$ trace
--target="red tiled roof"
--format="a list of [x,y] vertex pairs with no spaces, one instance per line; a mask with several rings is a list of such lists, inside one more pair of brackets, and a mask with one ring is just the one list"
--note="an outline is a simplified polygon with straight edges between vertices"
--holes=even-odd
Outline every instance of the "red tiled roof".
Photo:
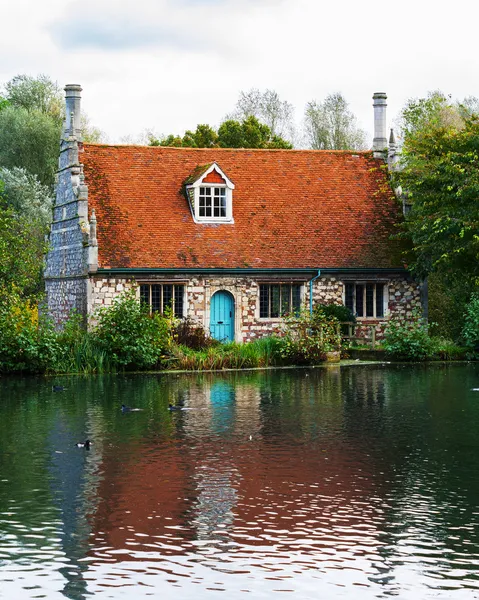
[[[89,207],[95,208],[98,222],[99,266],[105,268],[375,268],[402,267],[399,243],[390,239],[401,216],[400,208],[388,183],[383,161],[372,158],[371,153],[293,150],[205,149],[92,145],[85,144],[80,159],[85,168],[85,180],[89,187]],[[214,161],[236,185],[233,195],[233,224],[198,224],[194,222],[184,192],[183,183],[201,165],[211,165]]]

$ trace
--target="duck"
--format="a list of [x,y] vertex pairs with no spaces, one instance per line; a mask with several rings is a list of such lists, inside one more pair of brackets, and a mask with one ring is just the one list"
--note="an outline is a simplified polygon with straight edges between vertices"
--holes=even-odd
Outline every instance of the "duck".
[[142,410],[143,409],[130,407],[123,404],[121,406],[121,410],[123,413],[128,412],[137,412]]
[[168,410],[173,411],[179,411],[183,410],[183,407],[179,406],[173,405],[170,403],[169,402],[168,409]]
[[52,391],[55,392],[61,392],[66,390],[67,388],[63,386],[59,385],[53,385],[52,387]]
[[89,450],[91,445],[91,441],[88,439],[87,439],[83,442],[78,442],[76,445],[76,447],[80,448],[84,448],[87,450]]

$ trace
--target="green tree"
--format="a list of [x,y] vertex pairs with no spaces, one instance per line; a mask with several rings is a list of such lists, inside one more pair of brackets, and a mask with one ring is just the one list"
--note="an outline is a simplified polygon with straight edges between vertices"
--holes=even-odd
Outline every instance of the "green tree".
[[405,130],[404,144],[402,156],[402,168],[397,175],[397,179],[408,197],[412,206],[406,222],[407,232],[413,243],[414,255],[411,267],[417,275],[423,277],[434,271],[461,273],[464,277],[475,278],[479,277],[479,205],[477,201],[479,190],[479,120],[475,117],[461,117],[457,110],[441,101],[439,108],[435,107],[424,121],[423,114],[415,117],[415,126]]
[[10,170],[5,168],[0,168],[0,181],[3,181],[3,190],[0,194],[1,203],[3,207],[12,209],[17,216],[24,217],[39,223],[41,230],[41,235],[45,234],[51,221],[51,215],[53,200],[50,188],[41,184],[36,175],[30,173],[24,169],[16,167]]
[[19,295],[26,298],[34,298],[39,297],[43,289],[42,277],[43,257],[46,250],[46,244],[41,231],[41,226],[34,219],[18,216],[11,210],[0,210],[0,297],[5,298],[14,295]]
[[313,100],[307,104],[304,118],[306,138],[309,146],[313,149],[322,150],[361,150],[366,148],[366,136],[363,130],[358,128],[356,118],[350,110],[347,101],[341,93],[337,92],[327,96],[321,104]]
[[227,120],[219,127],[218,132],[208,125],[198,125],[195,131],[186,131],[183,137],[171,134],[162,138],[158,138],[150,132],[148,136],[148,143],[152,146],[164,146],[206,148],[220,147],[229,148],[279,148],[288,149],[292,148],[292,144],[276,135],[272,135],[271,131],[267,125],[260,123],[256,117],[250,116],[241,122],[233,120]]
[[224,122],[220,127],[218,131],[218,139],[220,147],[237,148],[275,148],[292,149],[292,144],[278,136],[274,136],[268,126],[262,123],[254,116],[249,116],[241,122],[230,120]]
[[4,85],[5,96],[11,106],[25,109],[29,111],[38,111],[43,114],[48,115],[61,127],[64,116],[64,104],[62,92],[58,84],[50,79],[47,75],[41,74],[37,78],[22,74],[14,77]]

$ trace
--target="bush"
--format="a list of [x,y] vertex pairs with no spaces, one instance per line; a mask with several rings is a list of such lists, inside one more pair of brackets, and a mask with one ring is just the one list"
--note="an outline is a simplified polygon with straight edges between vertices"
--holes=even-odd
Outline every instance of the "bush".
[[464,315],[464,324],[462,330],[462,337],[468,349],[478,352],[479,350],[479,293],[474,293],[466,307]]
[[282,356],[291,364],[314,364],[326,360],[326,352],[341,351],[341,335],[339,329],[339,322],[336,317],[325,315],[320,309],[311,315],[309,311],[303,310],[297,315],[286,317],[286,333],[283,339]]
[[11,372],[40,373],[53,370],[62,352],[53,323],[44,315],[39,316],[37,307],[26,300],[12,297],[7,301],[2,302],[0,306],[0,372]]
[[185,318],[174,325],[172,332],[173,339],[178,345],[182,345],[195,350],[200,350],[219,345],[221,343],[208,335],[203,327],[191,318]]
[[149,314],[149,307],[139,302],[136,296],[136,290],[133,289],[114,299],[113,304],[109,307],[101,308],[96,315],[98,323],[93,332],[94,339],[106,353],[113,365],[121,369],[146,369],[158,366],[172,342],[171,333],[172,321],[158,313]]
[[387,353],[396,359],[410,361],[421,361],[433,357],[435,348],[433,340],[430,338],[426,321],[418,316],[415,316],[408,320],[400,319],[394,319],[390,321],[386,329],[383,346]]
[[329,317],[334,317],[340,322],[356,322],[356,318],[352,311],[344,305],[340,304],[315,304],[313,311],[313,315],[321,313]]

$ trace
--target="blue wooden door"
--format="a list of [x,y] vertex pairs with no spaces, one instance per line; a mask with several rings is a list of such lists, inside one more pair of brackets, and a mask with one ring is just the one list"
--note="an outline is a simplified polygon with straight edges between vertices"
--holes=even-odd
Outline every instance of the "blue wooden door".
[[229,292],[223,291],[219,291],[212,296],[210,314],[210,330],[212,337],[223,342],[234,341],[234,298]]

